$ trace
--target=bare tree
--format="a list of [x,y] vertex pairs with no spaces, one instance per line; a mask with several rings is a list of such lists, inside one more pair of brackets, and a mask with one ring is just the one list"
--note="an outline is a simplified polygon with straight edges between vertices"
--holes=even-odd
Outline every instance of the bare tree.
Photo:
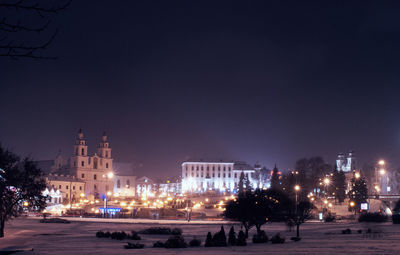
[[63,11],[70,5],[71,0],[59,4],[58,1],[50,2],[48,1],[32,0],[0,0],[0,57],[9,57],[15,59],[23,58],[42,59],[54,59],[56,58],[43,55],[42,53],[54,40],[57,34],[57,29],[52,29],[50,25],[54,16]]

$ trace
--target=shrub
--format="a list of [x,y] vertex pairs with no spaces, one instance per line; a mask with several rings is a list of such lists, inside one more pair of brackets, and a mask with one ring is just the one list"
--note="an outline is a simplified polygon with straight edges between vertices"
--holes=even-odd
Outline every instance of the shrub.
[[236,245],[236,235],[234,229],[234,227],[232,226],[229,232],[228,237],[228,244],[232,246]]
[[164,248],[165,246],[165,244],[163,242],[159,241],[158,241],[154,243],[153,246],[155,248]]
[[195,238],[193,239],[189,242],[189,246],[193,247],[197,247],[201,245],[201,240]]
[[144,248],[144,244],[136,243],[132,243],[128,242],[127,245],[124,245],[125,250],[126,249],[140,249]]
[[102,238],[106,237],[104,232],[103,231],[100,231],[96,232],[96,237],[98,238]]
[[205,247],[210,247],[214,246],[213,238],[212,237],[211,232],[208,232],[205,243]]
[[392,220],[393,224],[400,224],[400,214],[393,214],[392,216]]
[[280,243],[284,243],[285,241],[285,237],[281,237],[280,233],[278,233],[271,238],[271,242],[274,244]]
[[104,233],[104,237],[109,238],[111,237],[111,233],[108,231]]
[[261,230],[260,232],[254,235],[252,240],[254,244],[255,243],[267,243],[268,241],[268,237],[265,232],[266,231]]
[[41,219],[40,222],[41,223],[59,223],[68,224],[71,222],[69,221],[64,219],[58,218],[53,218],[49,219],[43,218],[45,219]]
[[351,229],[347,228],[349,229],[342,230],[342,234],[351,234],[352,233]]
[[239,246],[246,246],[247,244],[245,234],[242,230],[240,230],[238,236],[237,240],[236,241],[236,245]]
[[331,222],[335,221],[336,217],[334,216],[330,213],[329,212],[325,218],[325,222]]
[[222,224],[221,228],[222,229],[213,236],[213,240],[214,246],[219,247],[223,247],[227,246],[227,242],[225,232]]
[[358,221],[361,222],[386,222],[388,219],[387,215],[385,215],[381,213],[375,212],[377,213],[362,213],[359,217]]
[[134,240],[141,240],[141,238],[136,231],[131,231],[131,236],[130,234],[129,239]]
[[121,232],[115,232],[111,233],[111,239],[119,240],[123,240],[127,238],[127,234],[123,231]]
[[171,234],[174,235],[182,235],[182,229],[178,228],[174,228],[171,230]]
[[362,230],[360,229],[356,231],[358,232],[356,233],[361,234],[362,232]]
[[175,236],[171,236],[165,243],[165,248],[186,248],[187,246],[186,242],[185,242],[183,237],[180,235],[173,235]]
[[171,233],[171,229],[166,227],[154,227],[150,228],[144,229],[138,232],[141,234],[158,235],[170,235]]

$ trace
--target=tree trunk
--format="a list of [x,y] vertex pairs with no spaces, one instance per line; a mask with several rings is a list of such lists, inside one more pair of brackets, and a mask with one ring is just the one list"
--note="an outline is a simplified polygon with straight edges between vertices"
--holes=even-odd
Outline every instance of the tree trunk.
[[256,225],[257,233],[258,234],[260,234],[261,230],[261,225]]
[[299,228],[300,224],[297,224],[296,227],[296,235],[298,239],[299,237]]
[[5,221],[3,220],[1,220],[0,225],[0,238],[4,237],[4,231]]

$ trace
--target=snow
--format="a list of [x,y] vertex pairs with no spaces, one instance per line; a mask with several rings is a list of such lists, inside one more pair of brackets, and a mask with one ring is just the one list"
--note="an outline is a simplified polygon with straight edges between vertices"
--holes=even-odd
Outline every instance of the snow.
[[[182,228],[185,240],[189,242],[194,236],[201,239],[203,246],[207,231],[218,232],[223,222],[226,234],[233,224],[237,233],[240,228],[240,224],[228,222],[210,221],[191,221],[190,223],[182,221],[124,219],[89,219],[73,218],[71,224],[39,223],[39,218],[19,218],[6,223],[6,237],[0,240],[0,251],[21,249],[26,251],[16,254],[148,254],[213,254],[315,254],[398,254],[400,249],[400,226],[390,223],[373,223],[341,222],[331,223],[309,222],[301,226],[300,231],[302,239],[300,242],[294,242],[289,240],[296,232],[288,232],[286,226],[280,223],[266,224],[263,228],[267,233],[269,237],[278,232],[287,237],[285,244],[252,244],[249,237],[247,247],[233,247],[211,248],[200,247],[196,248],[176,249],[152,248],[152,244],[157,241],[164,241],[169,237],[164,235],[139,235],[143,238],[140,242],[146,245],[145,249],[133,250],[126,250],[122,247],[127,241],[119,241],[103,238],[96,238],[95,234],[98,230],[109,231],[124,231],[139,230],[144,228],[157,226],[176,227]],[[355,230],[362,229],[364,233],[367,228],[382,232],[378,234],[358,234]],[[341,234],[342,229],[350,228],[354,234],[346,235]],[[251,237],[255,230],[253,229],[249,232]],[[32,247],[34,251],[29,251]]]

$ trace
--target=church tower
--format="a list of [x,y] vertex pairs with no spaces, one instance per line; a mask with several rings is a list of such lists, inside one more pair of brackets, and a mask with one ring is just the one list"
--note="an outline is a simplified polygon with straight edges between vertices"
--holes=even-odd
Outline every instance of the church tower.
[[73,154],[71,158],[70,163],[71,174],[76,174],[78,168],[87,168],[89,165],[88,148],[86,144],[82,130],[81,128],[78,132],[78,134],[73,147],[74,149]]
[[104,170],[108,171],[112,171],[112,165],[111,150],[107,137],[106,132],[104,132],[102,138],[102,139],[98,146],[97,153],[97,157],[98,155],[101,159],[102,164],[101,165]]

